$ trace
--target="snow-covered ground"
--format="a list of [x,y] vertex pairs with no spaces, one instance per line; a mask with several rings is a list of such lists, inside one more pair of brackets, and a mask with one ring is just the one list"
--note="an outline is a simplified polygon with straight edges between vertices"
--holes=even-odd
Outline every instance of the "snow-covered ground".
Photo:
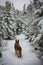
[[22,57],[21,58],[17,58],[15,54],[14,46],[15,40],[11,40],[5,41],[6,40],[3,41],[4,43],[7,42],[6,50],[4,51],[3,52],[3,56],[1,60],[0,58],[0,65],[43,65],[41,61],[41,60],[38,59],[34,52],[32,52],[33,50],[33,48],[28,41],[29,40],[25,40],[25,38],[24,34],[21,34],[15,37],[20,40],[20,44],[22,48]]

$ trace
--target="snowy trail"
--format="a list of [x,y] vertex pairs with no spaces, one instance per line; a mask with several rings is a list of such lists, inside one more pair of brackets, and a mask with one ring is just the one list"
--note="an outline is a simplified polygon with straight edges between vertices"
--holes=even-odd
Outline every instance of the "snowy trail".
[[[7,45],[7,50],[3,52],[3,55],[5,59],[4,59],[3,63],[6,63],[3,65],[42,65],[41,62],[32,51],[33,50],[33,46],[32,48],[27,40],[25,40],[25,36],[22,34],[18,36],[15,37],[20,40],[20,44],[22,48],[22,58],[17,58],[15,54],[14,47],[14,46],[15,41],[14,40],[10,41],[6,41],[8,42]],[[1,65],[2,65],[2,63],[0,64]]]

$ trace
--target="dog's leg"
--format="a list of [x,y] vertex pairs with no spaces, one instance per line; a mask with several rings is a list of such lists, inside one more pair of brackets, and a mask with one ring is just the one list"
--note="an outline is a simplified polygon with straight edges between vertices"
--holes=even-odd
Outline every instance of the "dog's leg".
[[20,57],[20,53],[18,49],[16,52],[17,57],[19,58]]
[[22,57],[21,50],[20,51],[20,57]]

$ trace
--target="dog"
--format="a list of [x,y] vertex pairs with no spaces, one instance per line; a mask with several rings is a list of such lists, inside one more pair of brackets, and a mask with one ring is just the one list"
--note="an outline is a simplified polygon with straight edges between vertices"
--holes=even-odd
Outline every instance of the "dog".
[[15,49],[15,53],[19,59],[20,56],[21,58],[22,56],[22,49],[19,43],[19,40],[15,40],[14,49]]

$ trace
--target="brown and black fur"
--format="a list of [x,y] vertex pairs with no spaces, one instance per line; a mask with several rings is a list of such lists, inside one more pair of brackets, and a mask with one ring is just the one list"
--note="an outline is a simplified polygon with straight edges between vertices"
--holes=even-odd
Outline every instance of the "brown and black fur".
[[19,40],[15,40],[14,49],[15,49],[15,53],[19,59],[20,56],[21,58],[22,56],[22,49],[19,43]]

